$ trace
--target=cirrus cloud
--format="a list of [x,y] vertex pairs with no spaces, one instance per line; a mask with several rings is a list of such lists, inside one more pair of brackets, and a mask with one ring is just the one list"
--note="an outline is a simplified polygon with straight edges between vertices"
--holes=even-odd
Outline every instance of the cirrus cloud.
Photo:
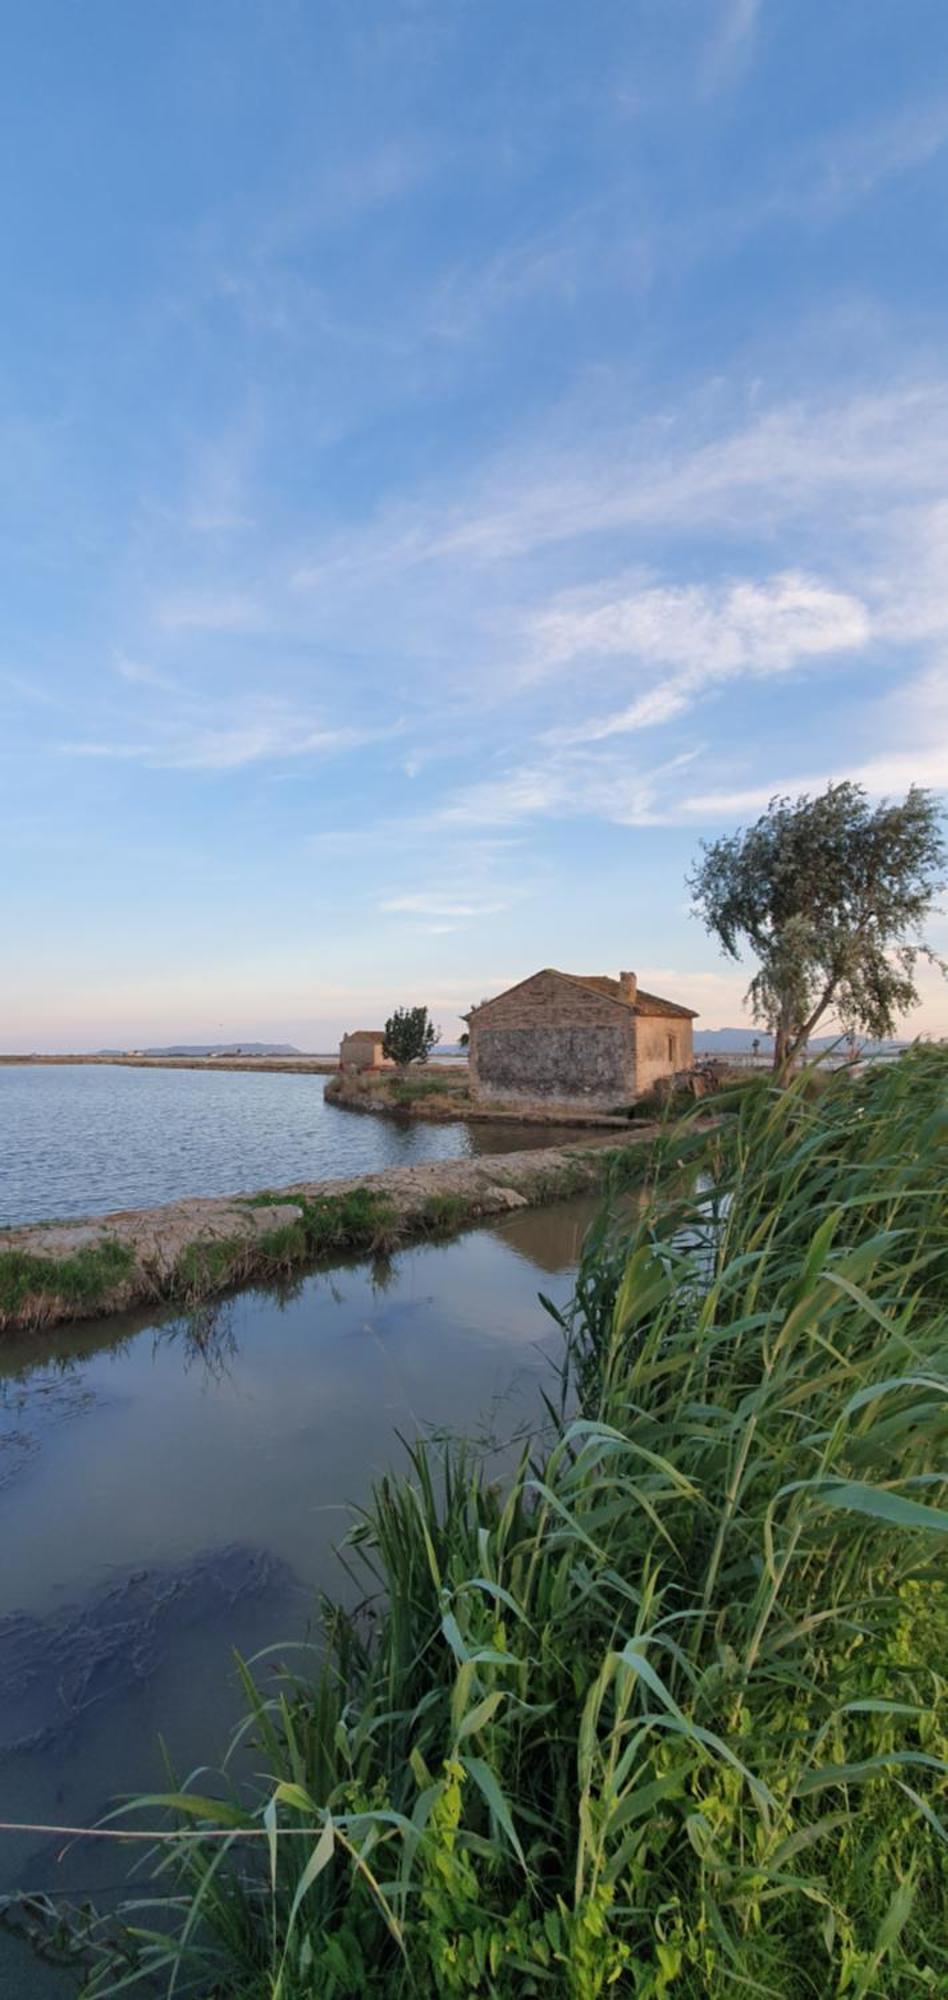
[[677,673],[638,695],[630,705],[568,731],[571,740],[593,741],[664,722],[681,713],[702,690],[742,675],[764,677],[785,672],[806,661],[865,646],[872,630],[869,614],[858,598],[794,570],[761,581],[747,580],[716,586],[696,585],[650,587],[618,595],[580,591],[534,620],[534,643],[544,670],[566,665],[578,659],[626,660],[631,668],[677,667]]

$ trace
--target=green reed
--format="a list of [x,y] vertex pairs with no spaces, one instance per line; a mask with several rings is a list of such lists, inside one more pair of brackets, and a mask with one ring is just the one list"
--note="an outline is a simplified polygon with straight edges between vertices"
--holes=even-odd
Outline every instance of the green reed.
[[225,1780],[135,1801],[136,1823],[165,1814],[180,1836],[157,1852],[155,1880],[123,1917],[83,1926],[95,1998],[135,1986],[239,2000],[375,1995],[601,1996],[888,2000],[948,1993],[948,1778],[945,1448],[948,1377],[948,1058],[920,1047],[889,1067],[780,1090],[764,1079],[735,1093],[729,1118],[697,1147],[695,1121],[665,1127],[652,1162],[652,1195],[623,1227],[604,1219],[592,1230],[563,1330],[563,1379],[544,1431],[501,1485],[465,1444],[411,1449],[405,1474],[382,1481],[343,1552],[365,1593],[357,1613],[325,1605],[321,1645],[308,1671],[241,1669],[247,1709]]

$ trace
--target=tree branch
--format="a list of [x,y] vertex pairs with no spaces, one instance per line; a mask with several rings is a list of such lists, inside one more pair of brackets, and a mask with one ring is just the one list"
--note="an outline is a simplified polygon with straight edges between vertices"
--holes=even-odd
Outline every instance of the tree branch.
[[786,1061],[788,1065],[792,1062],[801,1046],[805,1045],[815,1026],[831,1003],[837,988],[837,979],[834,975],[819,1001],[808,1018],[802,1025],[788,1047]]

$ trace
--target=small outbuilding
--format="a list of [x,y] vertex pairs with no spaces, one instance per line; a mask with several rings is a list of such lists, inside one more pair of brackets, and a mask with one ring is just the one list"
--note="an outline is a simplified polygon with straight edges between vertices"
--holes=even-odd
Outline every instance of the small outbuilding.
[[384,1055],[384,1030],[360,1030],[347,1033],[340,1043],[339,1060],[341,1069],[387,1069],[396,1066]]
[[510,1104],[537,1099],[563,1108],[607,1110],[622,1106],[647,1091],[658,1079],[692,1067],[694,1010],[641,989],[633,972],[621,972],[618,979],[603,975],[572,975],[547,967],[474,1009],[468,1014],[470,1085],[474,1097]]

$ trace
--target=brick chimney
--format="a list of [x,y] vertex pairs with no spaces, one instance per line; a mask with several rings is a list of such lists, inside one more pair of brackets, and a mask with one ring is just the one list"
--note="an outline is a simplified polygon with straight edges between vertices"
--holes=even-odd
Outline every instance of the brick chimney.
[[636,999],[637,991],[637,975],[631,971],[620,971],[619,978],[619,984],[623,998],[634,1004]]

